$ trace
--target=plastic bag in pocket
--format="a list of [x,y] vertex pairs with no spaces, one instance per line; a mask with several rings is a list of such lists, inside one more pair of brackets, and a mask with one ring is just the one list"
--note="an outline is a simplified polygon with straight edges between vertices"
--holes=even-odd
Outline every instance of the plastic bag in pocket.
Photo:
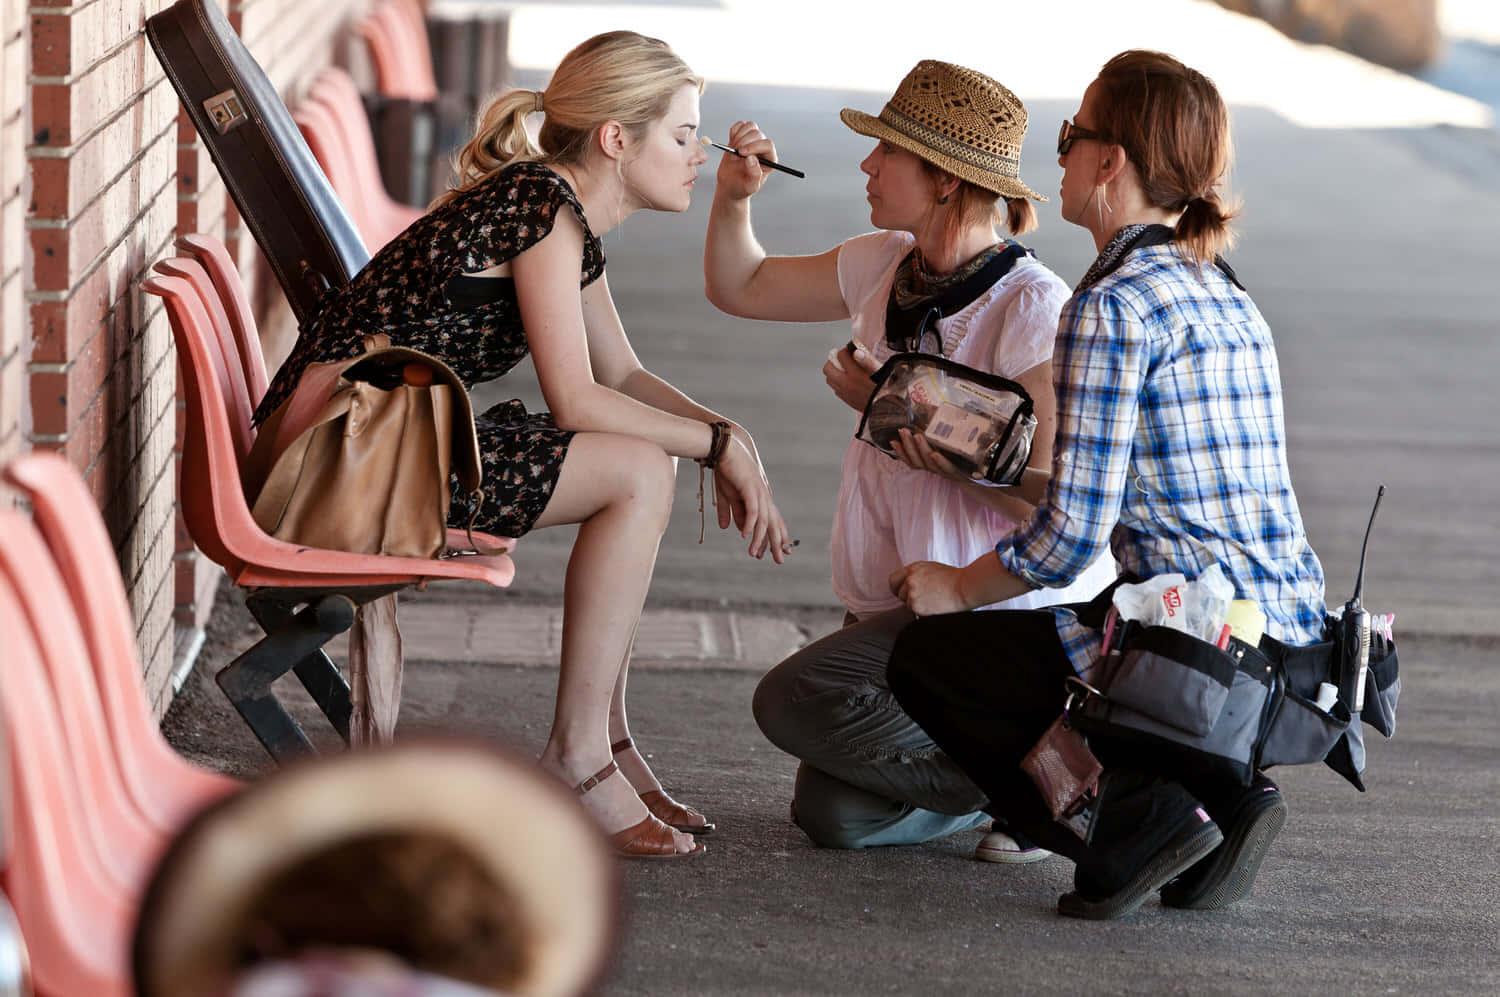
[[894,457],[893,444],[902,428],[924,437],[926,442],[972,479],[1003,485],[1016,483],[1029,460],[1036,423],[1032,399],[1021,385],[1001,376],[980,371],[939,356],[920,353],[893,354],[872,377],[876,387],[864,411],[856,437]]

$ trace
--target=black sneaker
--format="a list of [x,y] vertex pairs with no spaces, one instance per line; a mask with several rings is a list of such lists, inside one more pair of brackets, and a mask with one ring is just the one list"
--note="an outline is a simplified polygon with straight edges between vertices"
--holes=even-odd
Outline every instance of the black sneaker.
[[1060,897],[1057,911],[1064,916],[1097,920],[1112,919],[1131,913],[1151,894],[1219,847],[1224,838],[1218,827],[1202,809],[1198,808],[1188,815],[1175,835],[1143,864],[1137,872],[1112,894],[1094,898],[1072,891]]
[[1286,820],[1287,807],[1276,785],[1261,773],[1256,778],[1239,802],[1233,816],[1224,828],[1225,840],[1219,848],[1161,889],[1161,900],[1164,905],[1176,908],[1203,910],[1221,909],[1241,900],[1250,893],[1258,868]]

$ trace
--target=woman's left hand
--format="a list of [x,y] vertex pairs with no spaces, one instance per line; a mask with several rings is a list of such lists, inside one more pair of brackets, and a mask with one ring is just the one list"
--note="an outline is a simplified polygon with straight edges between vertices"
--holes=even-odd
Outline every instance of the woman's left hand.
[[925,470],[956,481],[965,482],[972,480],[969,476],[956,467],[946,456],[932,447],[923,434],[915,433],[908,429],[901,429],[892,443],[892,450],[899,460],[916,470]]
[[783,519],[772,498],[770,486],[758,459],[745,444],[733,436],[713,473],[718,525],[726,529],[731,520],[749,542],[748,553],[757,560],[769,551],[776,563],[781,564],[793,546]]
[[889,581],[892,592],[904,602],[910,610],[918,616],[927,616],[966,611],[973,608],[963,595],[961,582],[963,569],[931,561],[919,561],[904,566],[891,574]]
[[830,355],[823,368],[824,379],[838,398],[856,411],[863,412],[875,388],[871,376],[881,365],[862,345],[855,344],[856,348],[852,352],[846,347]]

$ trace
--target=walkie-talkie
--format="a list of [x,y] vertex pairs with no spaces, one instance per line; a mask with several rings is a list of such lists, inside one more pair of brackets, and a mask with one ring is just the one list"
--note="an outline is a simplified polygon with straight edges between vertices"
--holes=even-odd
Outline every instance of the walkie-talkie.
[[1371,531],[1385,488],[1383,484],[1379,487],[1362,545],[1357,576],[1352,595],[1343,608],[1340,620],[1339,649],[1341,667],[1340,686],[1352,680],[1353,686],[1344,700],[1351,704],[1351,713],[1358,717],[1363,707],[1368,668],[1371,632],[1370,614],[1362,605],[1362,588],[1365,560]]

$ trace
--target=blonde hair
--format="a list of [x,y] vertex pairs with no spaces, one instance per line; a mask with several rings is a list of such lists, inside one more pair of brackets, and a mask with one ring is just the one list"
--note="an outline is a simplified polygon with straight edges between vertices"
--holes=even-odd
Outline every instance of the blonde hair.
[[1147,200],[1155,206],[1181,214],[1175,228],[1175,241],[1199,262],[1206,262],[1235,241],[1230,223],[1239,208],[1224,201],[1220,191],[1233,158],[1228,111],[1215,85],[1205,76],[1164,53],[1131,49],[1108,60],[1095,82],[1099,92],[1094,127],[1111,142],[1119,144],[1138,173]]
[[[593,136],[605,122],[616,121],[632,138],[642,138],[652,123],[664,116],[679,87],[692,84],[701,93],[705,83],[661,40],[624,30],[599,34],[579,44],[562,59],[544,91],[511,90],[493,99],[480,115],[474,136],[458,153],[455,164],[456,182],[433,202],[434,209],[484,181],[496,171],[520,160],[572,165],[583,161]],[[539,109],[545,115],[535,145],[524,128],[527,115]]]

